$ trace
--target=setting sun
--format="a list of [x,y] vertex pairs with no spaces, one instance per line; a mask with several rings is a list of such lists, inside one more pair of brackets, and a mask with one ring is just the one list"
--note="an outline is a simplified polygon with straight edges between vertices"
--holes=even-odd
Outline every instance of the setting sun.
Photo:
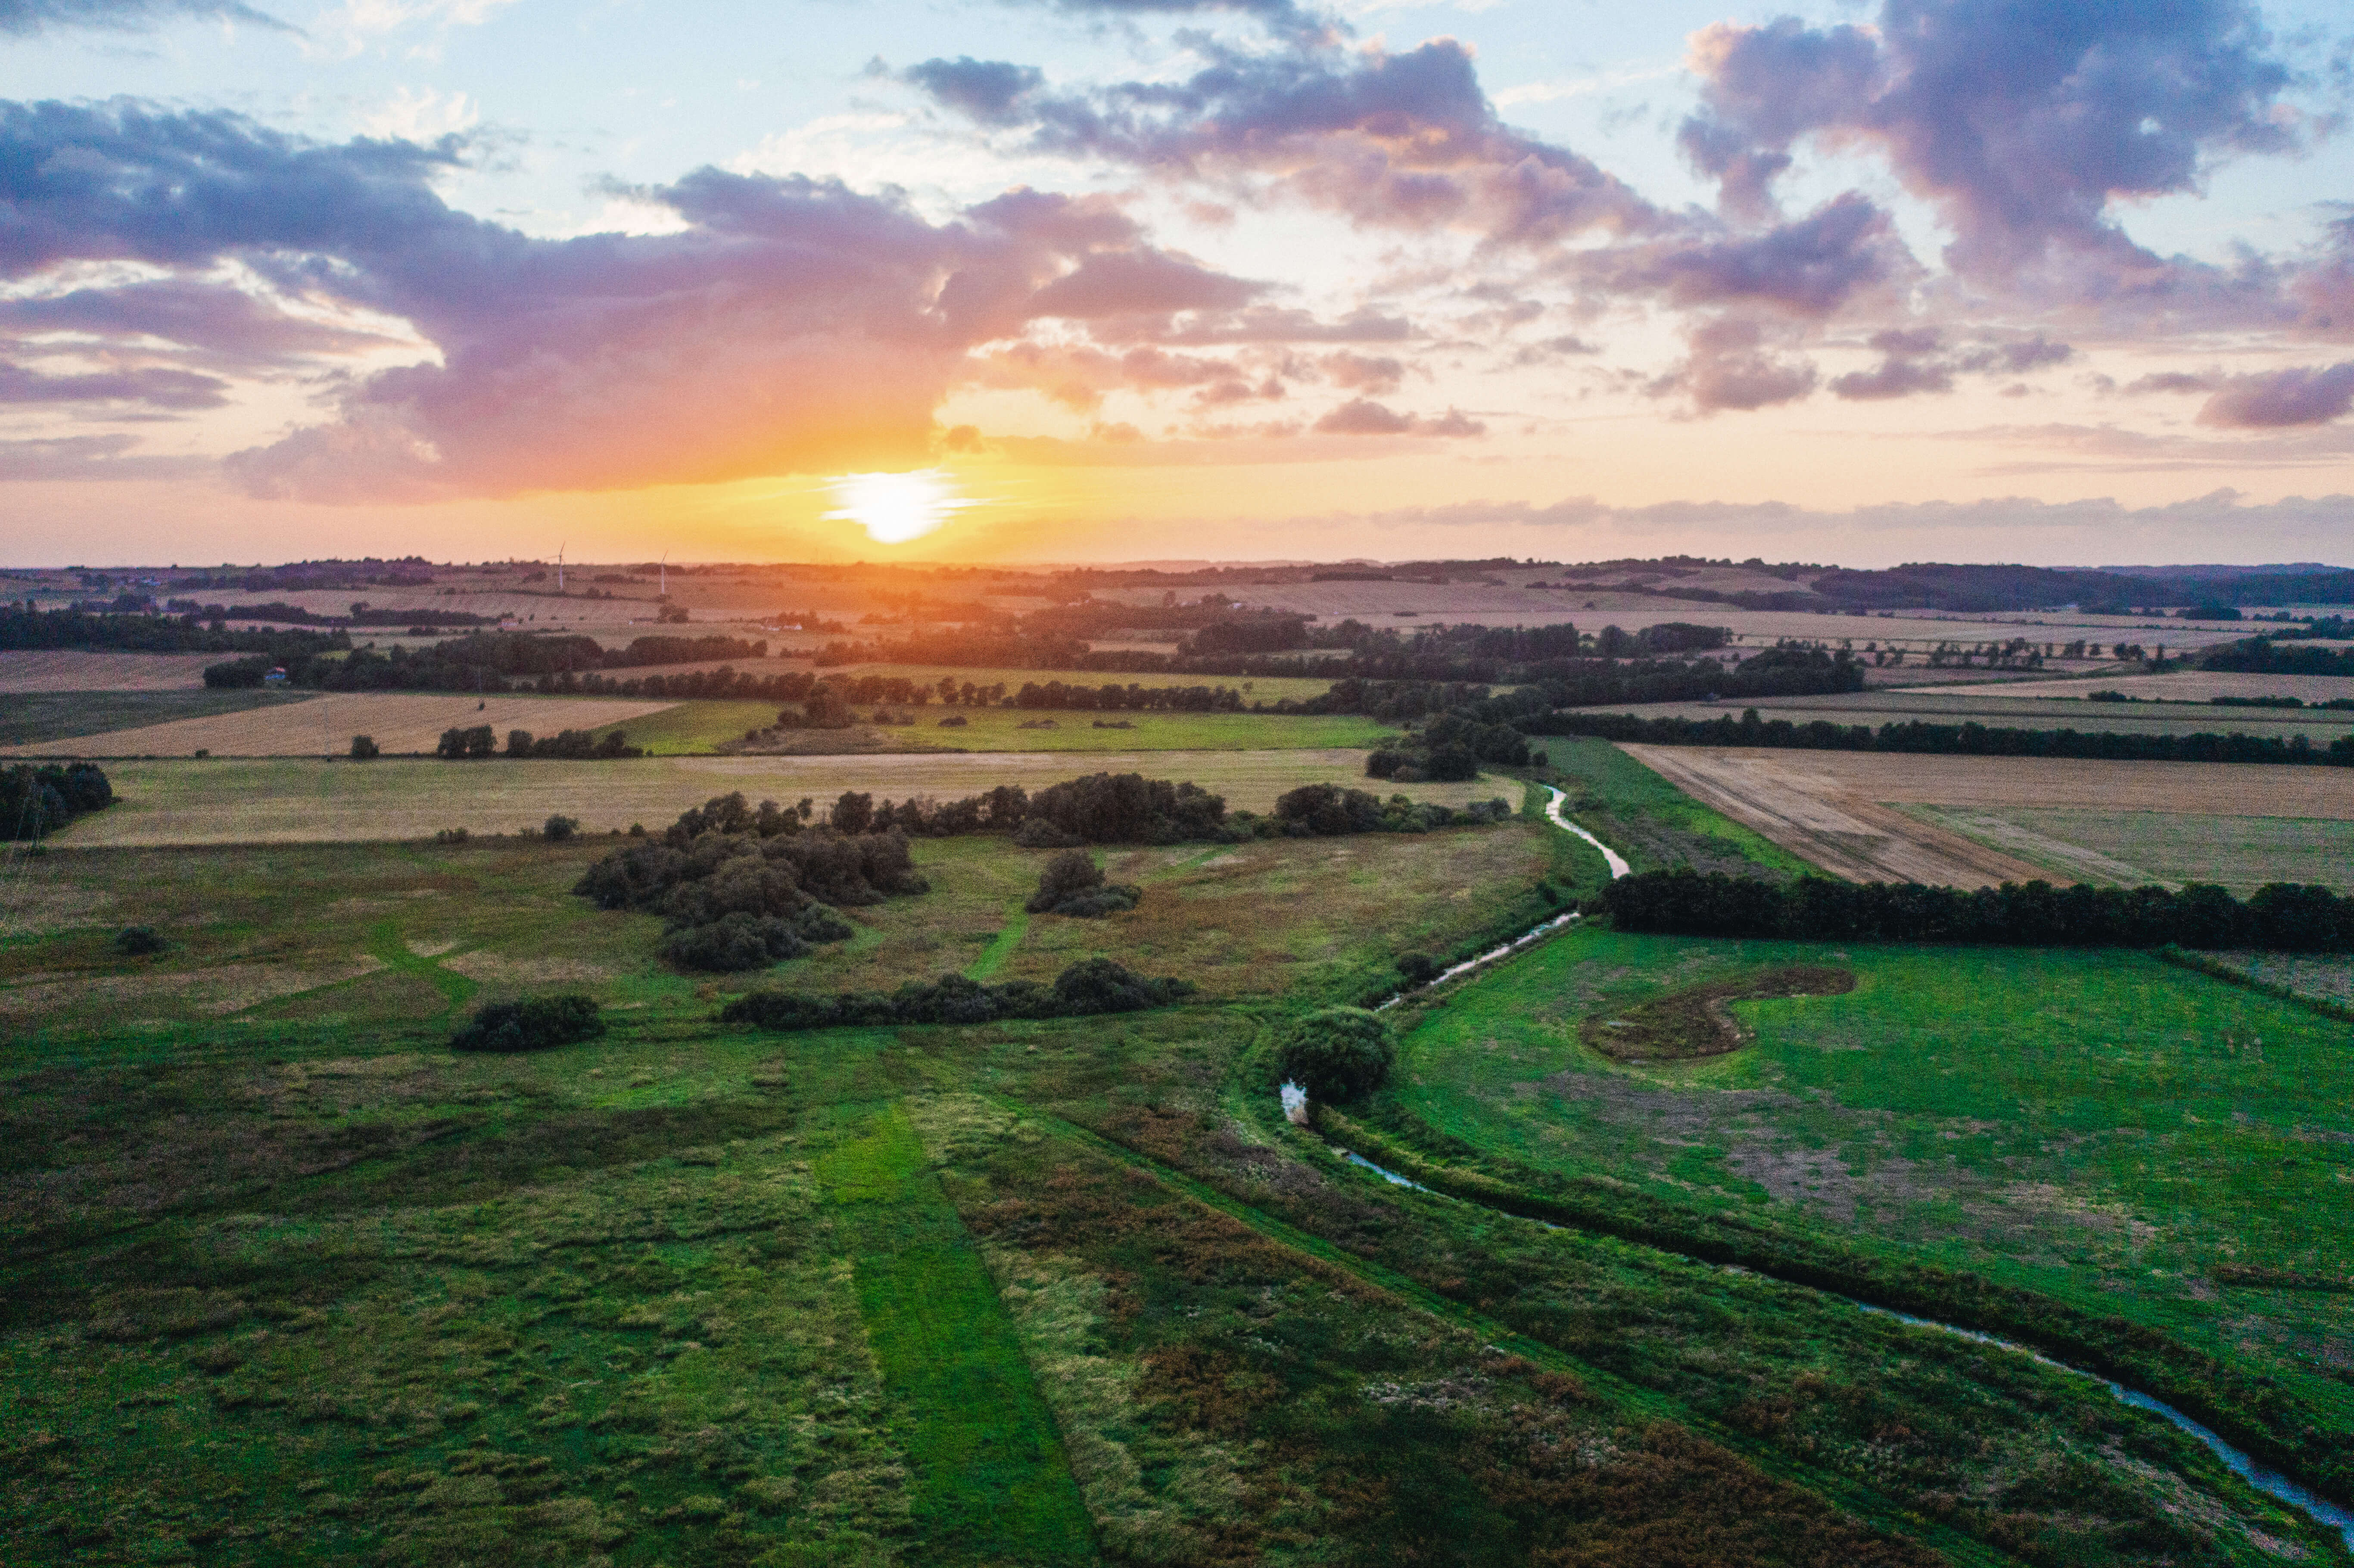
[[846,474],[829,482],[842,508],[825,514],[829,517],[858,523],[876,543],[903,544],[934,532],[959,511],[980,503],[957,494],[936,471],[916,471],[899,473],[881,472]]

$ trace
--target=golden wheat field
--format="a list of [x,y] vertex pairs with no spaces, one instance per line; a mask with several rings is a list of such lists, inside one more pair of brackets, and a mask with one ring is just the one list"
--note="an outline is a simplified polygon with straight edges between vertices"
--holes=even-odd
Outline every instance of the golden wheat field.
[[918,795],[951,800],[1008,783],[1036,789],[1094,771],[1139,772],[1150,778],[1193,781],[1225,797],[1231,808],[1266,811],[1281,793],[1302,784],[1327,780],[1452,804],[1498,796],[1517,801],[1519,784],[1510,779],[1399,786],[1363,779],[1363,751],[1341,748],[1268,752],[1030,753],[777,757],[673,757],[605,762],[385,759],[366,763],[314,758],[128,760],[108,768],[119,801],[52,837],[57,847],[372,841],[429,838],[444,829],[465,828],[471,834],[515,833],[558,813],[577,818],[588,832],[666,824],[683,810],[731,790],[790,804],[805,796],[823,803],[852,789],[895,800]]
[[520,728],[542,736],[567,729],[594,729],[663,711],[672,702],[514,695],[473,696],[444,694],[331,694],[302,701],[9,748],[7,756],[69,755],[97,758],[193,757],[199,748],[219,758],[313,757],[345,754],[355,735],[369,735],[387,755],[432,751],[446,728],[491,725],[504,746],[508,731]]

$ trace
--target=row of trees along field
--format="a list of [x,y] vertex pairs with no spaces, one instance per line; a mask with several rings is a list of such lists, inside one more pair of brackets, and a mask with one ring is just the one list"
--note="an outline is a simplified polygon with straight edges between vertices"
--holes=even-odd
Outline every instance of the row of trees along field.
[[2317,747],[2306,737],[2204,733],[2172,735],[1992,727],[1974,722],[1953,725],[1912,720],[1873,727],[1818,721],[1764,720],[1753,707],[1735,718],[1697,719],[1575,712],[1555,713],[1519,719],[1514,726],[1526,736],[1596,736],[1616,742],[1665,745],[2133,760],[2354,766],[2354,735]]
[[2160,948],[2329,952],[2354,951],[2354,901],[2319,886],[2269,884],[2242,902],[2222,887],[2192,884],[2178,892],[2154,885],[2129,888],[2057,886],[2040,881],[1973,890],[1911,884],[1852,884],[1805,876],[1787,883],[1682,869],[1623,876],[1605,887],[1598,905],[1620,929],[1673,935],[1827,941],[1912,942],[2026,946]]
[[107,808],[115,799],[109,779],[98,766],[84,761],[64,765],[19,765],[0,769],[0,841],[37,841],[84,815]]

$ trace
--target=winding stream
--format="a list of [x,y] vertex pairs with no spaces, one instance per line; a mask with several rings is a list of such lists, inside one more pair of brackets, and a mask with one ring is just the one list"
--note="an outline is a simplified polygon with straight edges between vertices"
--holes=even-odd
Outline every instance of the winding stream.
[[[2120,1402],[2159,1416],[2204,1444],[2230,1470],[2258,1491],[2299,1510],[2338,1533],[2350,1551],[2354,1549],[2354,1513],[2263,1465],[2202,1424],[2158,1399],[2099,1374],[2062,1362],[2027,1346],[2000,1337],[1845,1297],[1839,1297],[1863,1312],[1893,1319],[1908,1326],[1953,1336],[2017,1353],[2069,1375],[2099,1382]],[[1423,987],[1409,988],[1381,1004],[1383,1010],[1394,1006],[1417,991],[1426,990],[1515,953],[1579,917],[1572,914],[1543,923],[1520,938],[1447,969]],[[1565,796],[1551,788],[1545,814],[1556,826],[1591,842],[1604,855],[1614,879],[1629,874],[1630,868],[1622,857],[1560,813]],[[1330,1145],[1348,1162],[1395,1185],[1481,1207],[1471,1200],[1438,1193],[1335,1142]],[[1279,1090],[1287,1120],[1306,1126],[1308,1096],[1300,1086],[1286,1082]],[[1550,1230],[1564,1227],[1533,1221]]]

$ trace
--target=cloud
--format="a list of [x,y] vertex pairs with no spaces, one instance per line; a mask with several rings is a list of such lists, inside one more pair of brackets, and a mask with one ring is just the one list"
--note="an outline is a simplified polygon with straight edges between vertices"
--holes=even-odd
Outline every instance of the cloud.
[[135,454],[136,438],[125,433],[0,441],[0,482],[59,481],[184,480],[196,477],[211,466],[204,459]]
[[1402,361],[1389,356],[1369,356],[1344,350],[1320,356],[1315,363],[1327,379],[1341,388],[1378,396],[1395,391],[1401,384],[1405,367]]
[[1317,434],[1353,436],[1406,436],[1455,438],[1477,437],[1485,433],[1487,426],[1452,408],[1437,419],[1398,413],[1377,402],[1360,397],[1343,403],[1317,420],[1311,428]]
[[231,0],[0,0],[0,33],[22,37],[70,28],[133,31],[153,29],[186,17],[240,22],[284,32],[297,31],[280,19]]
[[1563,265],[1575,276],[1615,293],[1652,293],[1681,308],[1702,308],[1733,304],[1766,305],[1797,316],[1828,316],[1867,291],[1876,290],[1915,270],[1887,216],[1867,198],[1849,192],[1804,217],[1751,236],[1689,232],[1652,242],[1575,252]]
[[2200,424],[2231,429],[2265,429],[2327,424],[2354,408],[2354,360],[2327,366],[2295,367],[2224,378],[2197,417]]
[[2109,214],[2113,203],[2197,190],[2208,168],[2232,154],[2290,152],[2298,141],[2274,111],[2290,78],[2250,0],[2179,0],[2164,5],[2087,5],[2073,0],[1885,0],[1878,26],[1816,28],[1787,17],[1759,27],[1720,23],[1694,36],[1689,63],[1702,80],[1702,106],[1681,131],[1683,150],[1702,171],[1717,178],[1728,212],[1754,215],[1770,208],[1770,186],[1805,138],[1877,148],[1909,189],[1936,203],[1955,235],[1946,263],[1967,279],[2004,281],[2054,266],[2077,293],[2180,287],[2182,278],[2126,239]]
[[1134,81],[1090,90],[1053,91],[1003,62],[930,60],[906,74],[938,103],[991,129],[1020,127],[1030,150],[1136,166],[1172,179],[1226,183],[1249,195],[1279,194],[1373,228],[1462,228],[1499,245],[1544,245],[1588,232],[1639,233],[1659,226],[1662,218],[1624,185],[1586,159],[1505,127],[1479,88],[1469,50],[1444,37],[1395,55],[1376,45],[1348,48],[1321,37],[1274,52],[1249,53],[1209,39],[1190,40],[1209,63],[1181,82]]
[[1773,352],[1763,326],[1755,321],[1734,317],[1705,321],[1688,332],[1689,358],[1672,371],[1650,383],[1647,389],[1655,397],[1686,392],[1699,412],[1744,411],[1804,398],[1819,385],[1819,372],[1810,362]]
[[390,342],[379,333],[292,313],[278,303],[235,287],[202,280],[171,277],[105,288],[82,288],[54,295],[23,295],[0,301],[0,331],[76,334],[166,341],[215,364],[238,365],[280,361],[296,355],[349,353]]
[[0,404],[40,404],[97,402],[133,402],[169,410],[192,410],[223,406],[228,384],[214,377],[173,368],[143,367],[82,374],[50,375],[0,361]]
[[196,276],[233,263],[281,290],[404,319],[438,351],[439,360],[382,371],[347,385],[335,418],[228,459],[230,472],[256,494],[331,500],[421,499],[716,481],[758,474],[886,468],[928,458],[935,409],[978,345],[1021,336],[1033,321],[1119,322],[1141,335],[1169,333],[1189,313],[1246,311],[1261,288],[1155,249],[1112,202],[1016,191],[933,225],[894,198],[862,196],[835,182],[700,171],[636,194],[677,214],[677,232],[539,239],[447,207],[430,183],[463,155],[460,143],[302,142],[221,111],[175,112],[121,104],[0,106],[0,276],[34,279],[62,261],[139,261],[173,270],[175,294],[84,299],[81,313],[180,311],[204,323],[235,316]]

